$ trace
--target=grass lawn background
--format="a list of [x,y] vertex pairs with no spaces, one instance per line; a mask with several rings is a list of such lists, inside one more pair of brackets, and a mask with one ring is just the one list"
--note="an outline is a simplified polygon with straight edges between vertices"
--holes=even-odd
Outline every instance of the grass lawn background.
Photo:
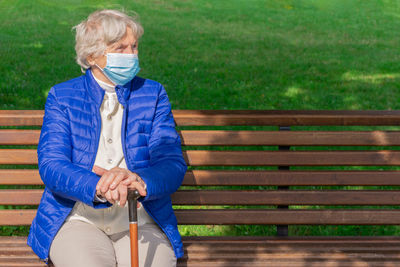
[[[123,9],[138,12],[145,31],[139,45],[141,70],[139,76],[155,80],[163,84],[167,90],[173,109],[264,109],[383,110],[400,109],[399,94],[400,69],[399,58],[400,1],[370,0],[243,0],[215,1],[193,0],[88,1],[68,0],[0,0],[0,109],[43,109],[47,93],[51,86],[82,74],[79,67],[75,62],[74,33],[71,29],[95,9],[110,8]],[[292,226],[291,234],[398,234],[398,226],[379,227],[369,226],[325,227]],[[201,227],[182,226],[182,234],[270,234],[275,231],[272,227],[257,226]],[[26,231],[23,227],[2,227],[1,234],[13,234]]]

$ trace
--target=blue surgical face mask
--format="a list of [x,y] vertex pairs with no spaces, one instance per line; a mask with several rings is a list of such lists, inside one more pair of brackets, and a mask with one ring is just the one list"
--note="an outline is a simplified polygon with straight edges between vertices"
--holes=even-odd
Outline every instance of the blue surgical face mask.
[[102,70],[105,75],[116,85],[124,85],[131,81],[136,75],[140,69],[139,64],[139,60],[137,54],[110,53],[107,53],[107,62],[106,67]]

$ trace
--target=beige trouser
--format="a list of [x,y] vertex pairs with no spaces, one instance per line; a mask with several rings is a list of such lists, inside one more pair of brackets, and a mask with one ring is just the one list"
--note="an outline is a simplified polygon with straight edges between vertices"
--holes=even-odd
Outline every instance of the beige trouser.
[[[60,229],[52,243],[50,250],[50,259],[56,267],[130,267],[130,242],[129,231],[119,233],[111,235],[107,235],[95,226],[85,222],[77,220],[73,220],[65,223]],[[166,236],[156,224],[146,224],[139,227],[138,231],[139,257],[139,267],[167,267],[176,266],[176,258],[170,243]]]

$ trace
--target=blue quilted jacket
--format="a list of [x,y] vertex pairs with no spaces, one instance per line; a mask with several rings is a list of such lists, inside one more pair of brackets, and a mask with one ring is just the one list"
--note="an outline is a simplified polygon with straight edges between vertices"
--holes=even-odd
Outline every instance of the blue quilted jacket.
[[[46,186],[36,215],[31,225],[27,243],[39,257],[47,262],[51,244],[56,234],[71,211],[76,201],[80,201],[95,208],[107,208],[112,204],[94,202],[97,182],[100,178],[91,171],[94,164],[99,142],[101,127],[100,107],[105,93],[95,81],[89,69],[85,75],[57,85],[50,90],[46,102],[44,119],[38,147],[38,160],[40,176]],[[117,98],[124,108],[121,135],[124,156],[129,170],[138,174],[147,183],[147,196],[140,198],[144,208],[165,233],[171,243],[177,258],[183,257],[182,243],[177,227],[177,221],[173,211],[170,196],[180,186],[187,168],[182,155],[180,138],[175,129],[175,125],[168,97],[164,88],[158,82],[136,77],[126,85],[116,87]]]

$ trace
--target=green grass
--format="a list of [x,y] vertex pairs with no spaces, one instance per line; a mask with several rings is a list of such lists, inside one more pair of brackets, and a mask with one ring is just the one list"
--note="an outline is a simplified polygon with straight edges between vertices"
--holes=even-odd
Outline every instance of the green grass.
[[399,109],[400,105],[398,99],[400,72],[398,45],[400,38],[397,30],[400,26],[400,3],[396,1],[370,0],[273,0],[269,1],[241,0],[219,1],[189,0],[185,1],[167,0],[114,1],[48,0],[1,0],[0,5],[0,74],[0,109],[14,109],[43,108],[47,91],[52,85],[80,75],[80,69],[74,61],[74,34],[71,28],[85,18],[91,12],[100,8],[120,8],[137,11],[146,32],[140,43],[141,76],[159,81],[165,85],[174,109]]
[[[400,2],[385,0],[230,0],[223,1],[187,0],[137,0],[133,1],[79,0],[0,0],[0,109],[43,109],[48,90],[54,85],[82,74],[74,59],[74,32],[70,29],[88,16],[90,12],[102,8],[116,8],[137,12],[146,32],[140,42],[140,76],[158,81],[166,87],[173,109],[266,109],[381,110],[400,109],[399,93],[400,85],[400,55],[398,47],[400,40]],[[399,234],[399,227],[349,226],[291,226],[290,234],[339,234]],[[204,235],[238,234],[253,235],[275,234],[274,228],[262,226],[179,226],[183,234]],[[0,234],[6,235],[26,233],[26,227],[1,227]]]

